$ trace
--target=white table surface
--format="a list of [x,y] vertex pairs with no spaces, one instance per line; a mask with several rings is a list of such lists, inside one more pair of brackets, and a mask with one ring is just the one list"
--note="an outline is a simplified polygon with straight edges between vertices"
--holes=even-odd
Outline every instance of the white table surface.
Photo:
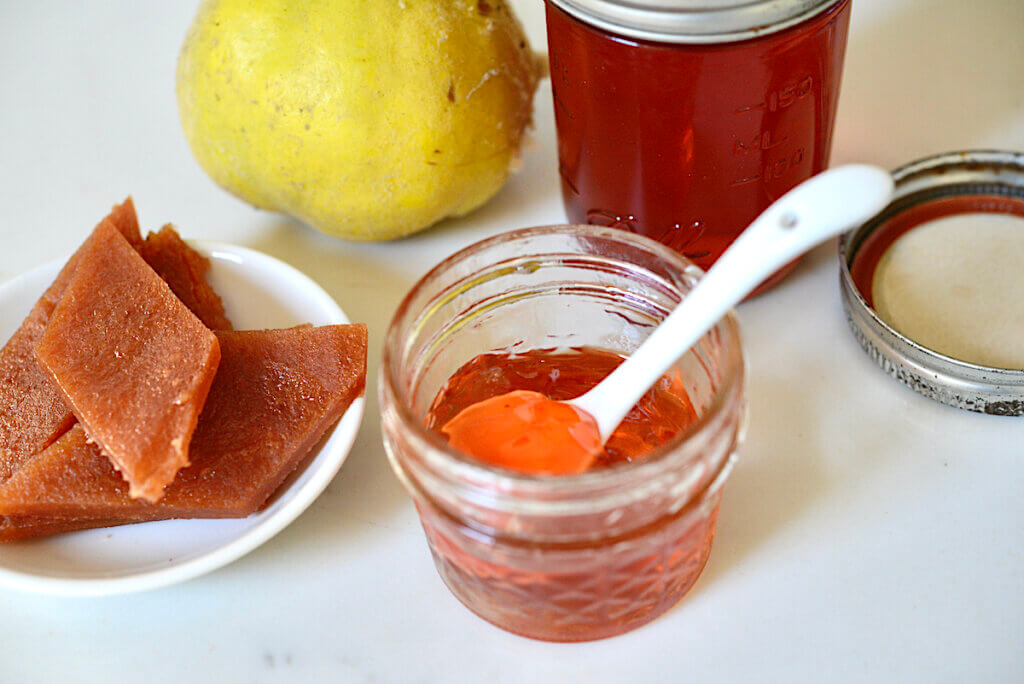
[[[749,360],[750,430],[726,490],[713,554],[700,581],[678,606],[650,625],[615,639],[580,645],[548,645],[508,635],[473,616],[447,592],[434,570],[413,507],[387,465],[380,441],[375,379],[383,334],[395,305],[415,280],[438,260],[477,239],[511,228],[564,221],[557,183],[550,90],[544,82],[536,98],[536,125],[522,172],[482,211],[391,244],[355,244],[329,239],[287,218],[254,210],[216,187],[194,162],[179,127],[173,85],[177,53],[195,2],[8,2],[0,8],[0,279],[68,254],[112,204],[133,193],[145,229],[173,220],[183,235],[233,242],[263,251],[297,266],[324,286],[353,319],[370,325],[368,411],[353,453],[331,487],[301,518],[268,544],[228,567],[187,583],[149,593],[101,599],[60,599],[0,590],[0,681],[372,681],[376,682],[523,681],[1024,681],[1024,420],[967,414],[929,401],[888,379],[856,345],[841,314],[834,243],[816,250],[780,288],[740,308]],[[966,148],[1024,148],[1024,4],[1018,0],[855,0],[833,161],[871,161],[890,167],[936,152]],[[545,47],[540,0],[515,0],[536,49]]]

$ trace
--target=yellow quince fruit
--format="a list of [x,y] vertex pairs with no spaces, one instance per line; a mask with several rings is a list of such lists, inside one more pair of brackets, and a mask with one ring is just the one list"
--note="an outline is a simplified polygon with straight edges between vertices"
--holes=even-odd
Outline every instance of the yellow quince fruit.
[[326,232],[354,240],[382,240],[408,235],[446,217],[465,215],[491,198],[505,183],[531,118],[533,97],[539,78],[538,64],[516,17],[503,0],[204,0],[186,37],[178,62],[177,97],[183,130],[198,162],[217,183],[255,206],[292,215]]

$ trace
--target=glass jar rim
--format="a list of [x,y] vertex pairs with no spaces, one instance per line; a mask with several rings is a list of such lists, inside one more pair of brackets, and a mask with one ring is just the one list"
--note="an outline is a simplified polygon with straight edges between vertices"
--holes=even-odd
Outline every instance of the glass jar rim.
[[423,276],[410,290],[397,309],[386,335],[380,370],[380,382],[395,399],[394,405],[403,423],[410,428],[415,439],[432,448],[425,453],[425,460],[444,469],[454,476],[478,483],[486,483],[488,489],[503,491],[515,490],[540,497],[566,487],[578,490],[598,491],[641,483],[658,478],[664,472],[686,464],[674,462],[671,456],[680,446],[706,431],[729,405],[739,388],[744,372],[739,326],[734,313],[730,312],[713,328],[723,340],[722,346],[725,350],[722,378],[707,409],[680,434],[639,461],[569,476],[549,477],[519,473],[477,462],[456,451],[439,435],[425,426],[413,413],[412,408],[396,382],[395,364],[398,359],[395,353],[401,345],[398,335],[399,323],[409,314],[412,303],[419,291],[438,279],[457,262],[502,243],[553,233],[611,239],[644,249],[669,262],[682,274],[703,275],[701,269],[677,252],[649,238],[618,229],[578,224],[566,224],[526,228],[502,233],[470,245],[445,259]]
[[622,36],[655,42],[690,44],[736,42],[771,34],[803,22],[848,0],[555,0],[546,1],[574,17],[596,27]]

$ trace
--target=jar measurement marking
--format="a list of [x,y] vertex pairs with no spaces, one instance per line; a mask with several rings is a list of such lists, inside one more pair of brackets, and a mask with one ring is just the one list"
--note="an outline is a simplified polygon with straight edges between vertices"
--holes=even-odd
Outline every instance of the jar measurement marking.
[[575,118],[563,102],[558,95],[557,91],[553,87],[552,93],[554,104],[564,113],[566,117],[571,120]]
[[777,147],[783,144],[790,138],[787,134],[776,140],[772,140],[772,131],[768,130],[756,134],[750,141],[736,140],[733,149],[733,154],[743,154],[755,151],[766,151]]
[[572,181],[569,174],[564,165],[560,161],[558,168],[559,175],[563,181],[571,190],[575,195],[579,195],[580,193],[576,186]]
[[552,89],[553,102],[570,120],[574,119],[572,113],[559,96],[559,82],[567,88],[569,85],[569,77],[568,68],[564,65],[563,60],[555,53],[551,53],[549,60],[549,66]]
[[768,181],[780,178],[788,172],[795,170],[806,158],[806,150],[801,146],[791,154],[775,160],[768,160],[760,171],[750,176],[734,180],[729,183],[730,187],[740,186],[761,180]]
[[742,106],[735,110],[736,114],[744,113],[763,109],[767,111],[772,112],[787,108],[794,104],[799,100],[809,96],[813,90],[814,80],[812,76],[808,76],[797,82],[784,86],[768,93],[764,100],[754,105]]

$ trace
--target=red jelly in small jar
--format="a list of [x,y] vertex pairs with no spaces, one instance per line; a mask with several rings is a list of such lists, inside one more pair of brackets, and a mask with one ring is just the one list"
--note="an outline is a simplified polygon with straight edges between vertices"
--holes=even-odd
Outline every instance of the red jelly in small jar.
[[[827,168],[849,20],[850,0],[730,0],[714,3],[683,0],[670,10],[654,0],[547,0],[547,30],[563,196],[570,221],[622,228],[651,237],[671,247],[707,269],[761,211],[792,187]],[[755,294],[773,285],[792,269],[792,263],[763,284]]]
[[[642,541],[622,537],[563,548],[556,544],[534,546],[532,563],[503,561],[489,553],[466,550],[467,539],[462,529],[421,509],[423,525],[447,582],[457,584],[467,603],[492,621],[495,611],[503,616],[496,622],[510,631],[556,641],[586,639],[609,635],[641,625],[673,605],[697,579],[707,561],[715,530],[717,498],[672,514],[661,531]],[[428,412],[426,426],[440,433],[442,427],[462,410],[485,399],[517,390],[532,390],[559,401],[579,396],[602,380],[625,359],[610,351],[586,347],[567,351],[531,350],[514,354],[503,352],[481,354],[458,369],[437,395]],[[605,444],[591,471],[642,460],[699,420],[680,376],[664,377],[642,397]],[[617,563],[606,560],[617,555],[616,549],[629,549]],[[561,552],[567,556],[562,564],[550,560]]]
[[699,279],[697,268],[663,245],[624,231],[592,226],[548,226],[502,234],[468,247],[440,264],[413,287],[389,328],[381,363],[380,394],[383,438],[390,464],[414,502],[439,575],[455,597],[476,614],[503,629],[532,638],[554,641],[582,641],[604,638],[635,629],[668,611],[694,583],[708,560],[724,486],[734,462],[744,414],[742,353],[735,317],[728,315],[678,360],[618,429],[596,461],[586,464],[583,472],[562,474],[490,465],[453,446],[442,429],[467,406],[513,391],[536,391],[557,400],[580,394],[609,374],[692,289]]

